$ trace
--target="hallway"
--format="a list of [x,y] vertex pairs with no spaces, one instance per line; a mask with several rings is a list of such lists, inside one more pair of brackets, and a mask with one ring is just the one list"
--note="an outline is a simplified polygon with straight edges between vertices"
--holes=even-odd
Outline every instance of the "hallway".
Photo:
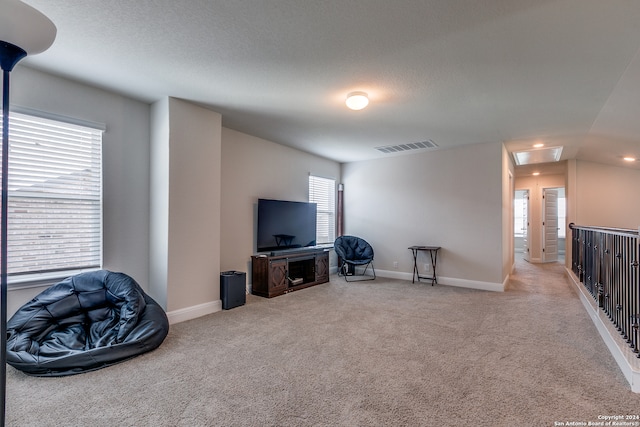
[[565,286],[572,286],[571,282],[567,276],[564,263],[565,261],[564,255],[560,256],[557,262],[543,263],[532,263],[524,260],[522,253],[516,253],[514,259],[514,266],[507,290],[525,289],[532,292],[552,293]]

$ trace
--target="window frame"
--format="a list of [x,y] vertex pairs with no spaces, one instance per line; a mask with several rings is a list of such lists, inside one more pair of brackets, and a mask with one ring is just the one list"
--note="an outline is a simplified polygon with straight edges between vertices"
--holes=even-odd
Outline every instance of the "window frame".
[[[104,125],[19,107],[11,110],[9,117],[9,170],[8,261],[8,284],[10,288],[25,288],[51,283],[78,273],[100,269],[103,265],[103,223],[104,219],[103,196],[103,134],[106,129]],[[63,228],[56,234],[76,234],[81,237],[63,239],[61,244],[54,241],[42,243],[31,237],[30,243],[16,243],[16,235],[11,233],[12,228],[27,231],[32,227],[26,222],[16,225],[22,219],[16,216],[16,203],[20,201],[45,201],[41,215],[56,215],[62,219]],[[59,212],[51,214],[51,209],[57,209],[70,201],[74,207],[79,203],[91,206],[90,219],[77,217],[70,223],[65,223],[65,216]],[[12,269],[12,241],[14,247],[22,245],[26,252],[35,248],[48,250],[47,256],[32,256],[32,264],[22,259],[19,269]],[[46,172],[53,173],[30,188],[18,176],[30,178],[30,171],[34,171],[33,176]],[[51,166],[51,158],[38,151],[45,145],[49,145],[56,156],[63,155],[57,166]],[[79,148],[84,151],[84,160],[79,161],[64,150],[65,143],[71,150]],[[54,252],[61,261],[53,261],[38,269],[35,260],[41,261]],[[24,214],[33,222],[33,213],[22,208]],[[74,265],[66,261],[74,255],[79,263]],[[55,172],[58,166],[69,168],[67,172]],[[69,255],[62,250],[75,247],[75,251]],[[89,224],[88,228],[78,232],[84,222]],[[83,255],[87,249],[91,254],[89,258]],[[31,142],[35,150],[29,152]],[[70,142],[63,143],[63,137]],[[48,202],[53,202],[50,206],[46,206]],[[56,183],[52,181],[66,181]]]
[[[336,179],[314,175],[310,173],[308,181],[309,191],[309,203],[317,203],[316,245],[320,245],[333,244],[336,237]],[[322,194],[315,194],[320,191],[322,186],[326,189],[326,197],[322,197]],[[326,234],[328,241],[320,241],[319,237]],[[325,231],[322,223],[326,223],[326,233],[321,234],[321,231]],[[320,221],[321,217],[326,217],[326,221]]]

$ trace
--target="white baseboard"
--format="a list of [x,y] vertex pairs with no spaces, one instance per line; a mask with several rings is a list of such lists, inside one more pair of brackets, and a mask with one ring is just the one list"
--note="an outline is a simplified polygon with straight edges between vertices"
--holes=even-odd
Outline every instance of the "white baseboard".
[[[486,282],[438,276],[437,279],[439,285],[443,285],[467,288],[481,290],[500,292],[504,292],[509,277],[505,278],[505,282],[501,283]],[[381,277],[410,281],[414,279],[412,273],[384,270],[376,270],[376,274]],[[421,283],[425,283],[430,284],[430,280],[426,279],[421,279]]]
[[[222,310],[222,300],[212,301],[194,306],[168,312],[166,313],[170,324],[175,324],[217,312]],[[505,288],[505,284],[486,282],[444,277],[438,277],[438,284],[443,285],[454,286],[482,290],[503,292]],[[411,273],[395,271],[381,270],[376,270],[377,276],[394,279],[405,280],[409,281],[413,279],[413,275]],[[429,279],[422,279],[421,283],[430,284]],[[337,273],[337,268],[331,268],[331,274]],[[247,287],[251,290],[251,283]]]
[[454,286],[473,289],[489,291],[498,292],[504,292],[506,284],[506,282],[502,283],[487,282],[471,280],[463,279],[442,277],[438,277],[438,283],[443,285]]
[[625,342],[608,317],[597,305],[593,298],[571,270],[565,267],[568,276],[576,288],[581,301],[609,350],[628,382],[633,392],[640,393],[640,360]]
[[412,280],[412,276],[410,273],[397,271],[381,270],[376,269],[376,275],[381,277],[393,279],[406,280]]
[[205,303],[194,306],[172,311],[167,313],[168,320],[170,325],[186,321],[217,312],[222,310],[222,301],[220,300]]

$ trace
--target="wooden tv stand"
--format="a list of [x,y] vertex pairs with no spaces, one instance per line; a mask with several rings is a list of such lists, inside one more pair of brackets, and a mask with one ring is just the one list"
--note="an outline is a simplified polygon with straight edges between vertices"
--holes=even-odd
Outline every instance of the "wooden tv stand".
[[269,298],[300,289],[328,282],[329,278],[329,251],[324,249],[317,250],[302,250],[273,255],[252,255],[252,294]]

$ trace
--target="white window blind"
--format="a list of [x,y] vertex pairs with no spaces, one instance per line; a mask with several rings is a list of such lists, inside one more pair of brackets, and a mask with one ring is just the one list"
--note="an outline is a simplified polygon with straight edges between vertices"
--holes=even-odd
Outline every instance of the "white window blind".
[[317,204],[317,233],[316,238],[317,244],[333,243],[335,239],[335,180],[309,175],[309,202]]
[[22,280],[27,275],[100,268],[102,264],[102,196],[101,168],[102,130],[11,112],[9,134],[10,146],[9,156],[8,231],[8,251],[7,260],[10,283],[17,277]]

